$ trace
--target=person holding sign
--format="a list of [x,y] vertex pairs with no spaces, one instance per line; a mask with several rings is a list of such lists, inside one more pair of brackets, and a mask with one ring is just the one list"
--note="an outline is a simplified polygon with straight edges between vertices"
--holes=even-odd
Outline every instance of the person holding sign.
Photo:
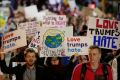
[[112,74],[111,67],[107,64],[100,63],[101,55],[101,49],[97,46],[90,46],[89,49],[89,62],[87,63],[79,64],[74,68],[71,80],[113,80]]
[[24,52],[24,55],[26,64],[22,66],[20,65],[17,66],[12,68],[6,66],[6,63],[4,59],[5,59],[5,56],[3,52],[1,50],[0,53],[0,64],[1,70],[3,73],[14,74],[16,75],[16,80],[46,80],[45,77],[46,79],[45,75],[46,73],[44,72],[46,72],[44,68],[45,67],[39,66],[35,64],[37,59],[36,57],[37,55],[35,51],[31,48],[27,48]]

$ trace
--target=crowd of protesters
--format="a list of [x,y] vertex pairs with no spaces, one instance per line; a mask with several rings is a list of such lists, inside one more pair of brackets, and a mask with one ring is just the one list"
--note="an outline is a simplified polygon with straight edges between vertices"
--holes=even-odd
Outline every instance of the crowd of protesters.
[[[89,56],[85,55],[80,56],[82,55],[74,54],[73,56],[69,57],[45,57],[40,58],[37,53],[32,49],[28,48],[28,46],[25,46],[9,52],[6,54],[3,53],[1,48],[0,51],[0,69],[1,67],[0,74],[0,80],[120,80],[120,74],[119,67],[120,63],[120,58],[119,56],[120,50],[102,49],[104,48],[101,49],[97,46],[92,46],[90,47]],[[117,15],[116,9],[112,1],[106,1],[106,8],[99,4],[103,1],[101,0],[75,0],[76,5],[77,6],[72,9],[70,4],[67,3],[67,0],[52,0],[57,2],[53,4],[50,0],[10,0],[8,16],[9,16],[7,22],[6,28],[4,32],[0,31],[0,36],[1,38],[3,34],[17,29],[17,24],[30,21],[34,21],[37,19],[32,19],[26,18],[25,14],[24,13],[24,7],[27,6],[34,5],[32,4],[37,5],[38,11],[41,11],[47,9],[51,12],[60,15],[66,15],[68,20],[67,22],[67,26],[73,26],[73,35],[76,36],[86,36],[88,27],[87,24],[88,16],[97,17],[108,19],[114,19],[119,20],[119,15]],[[104,13],[101,15],[96,14],[98,13],[92,13],[92,15],[88,15],[82,12],[82,11],[85,6],[91,10],[92,9],[99,8]],[[9,60],[5,60],[8,53],[9,54],[10,54],[9,58],[11,58]],[[17,62],[17,66],[13,68],[13,62]],[[68,62],[64,64],[64,62],[65,58],[67,58]],[[28,45],[31,40],[32,39],[28,37]],[[82,70],[84,66],[86,71]],[[9,74],[10,75],[2,76],[5,74]],[[0,4],[1,8],[3,4]],[[1,46],[3,44],[0,44],[0,48]],[[22,64],[20,63],[25,62]],[[107,73],[103,72],[106,71]],[[93,5],[93,7],[90,6]],[[8,65],[5,64],[9,63],[8,64]],[[12,78],[16,77],[15,78],[15,79]],[[82,63],[84,64],[79,64]],[[102,69],[105,68],[104,70]]]

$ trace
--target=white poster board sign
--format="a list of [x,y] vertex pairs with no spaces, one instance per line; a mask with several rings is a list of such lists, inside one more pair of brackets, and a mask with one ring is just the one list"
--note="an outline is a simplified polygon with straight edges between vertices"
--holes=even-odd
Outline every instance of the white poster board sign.
[[119,48],[120,40],[120,36],[119,38],[120,34],[120,30],[119,25],[120,27],[120,22],[116,21],[118,20],[113,20],[103,19],[97,18],[89,17],[88,26],[88,31],[87,35],[91,37],[93,41],[93,45],[96,45],[102,48],[111,49],[118,49]]
[[88,50],[89,48],[92,44],[92,39],[87,36],[85,37],[86,36],[81,36],[79,37],[67,37],[66,40],[67,41],[66,43],[67,47],[66,50],[68,56],[70,56],[76,53],[80,55],[88,55]]
[[42,46],[42,49],[40,53],[40,57],[54,57],[52,56],[56,57],[54,56],[60,56],[61,57],[66,56],[65,51],[65,41],[66,43],[65,39],[66,41],[65,37],[73,36],[73,27],[67,27],[63,28],[42,28],[38,29],[40,30],[40,39],[41,45],[39,46]]
[[27,22],[18,24],[17,28],[18,26],[18,30],[19,29],[25,30],[26,31],[26,35],[29,36],[34,36],[36,32],[37,32],[39,27],[41,27],[42,23],[39,21],[30,21],[32,22]]
[[65,15],[47,15],[43,17],[43,21],[42,26],[45,27],[66,27],[66,25],[67,19]]
[[[19,48],[27,45],[26,36],[26,34],[24,30],[16,30],[12,32],[10,32],[6,34],[2,37],[2,46],[4,50],[4,52],[6,52]],[[21,33],[21,34],[20,35],[20,33]]]

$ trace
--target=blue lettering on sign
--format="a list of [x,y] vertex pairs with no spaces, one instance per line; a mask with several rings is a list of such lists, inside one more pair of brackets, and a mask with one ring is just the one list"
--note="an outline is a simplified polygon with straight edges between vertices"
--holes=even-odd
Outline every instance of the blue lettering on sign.
[[117,44],[116,43],[118,39],[117,37],[105,36],[94,36],[93,39],[93,44],[100,47],[109,48],[117,49]]
[[17,45],[15,43],[11,43],[2,47],[5,49],[11,48]]
[[112,48],[117,48],[116,44],[115,46],[116,40],[119,38],[114,37],[113,36],[112,43]]
[[68,48],[68,52],[80,52],[80,49],[78,48]]

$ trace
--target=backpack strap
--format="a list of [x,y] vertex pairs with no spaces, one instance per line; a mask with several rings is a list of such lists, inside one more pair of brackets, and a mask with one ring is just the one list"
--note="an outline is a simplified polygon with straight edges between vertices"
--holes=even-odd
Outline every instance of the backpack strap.
[[105,80],[107,80],[108,72],[107,65],[109,64],[103,64],[102,68],[104,75]]
[[80,77],[81,80],[84,80],[86,72],[87,67],[86,69],[86,63],[83,63],[82,65]]
[[120,67],[119,63],[120,65],[120,54],[117,58],[117,80],[120,80],[120,68],[118,67]]

